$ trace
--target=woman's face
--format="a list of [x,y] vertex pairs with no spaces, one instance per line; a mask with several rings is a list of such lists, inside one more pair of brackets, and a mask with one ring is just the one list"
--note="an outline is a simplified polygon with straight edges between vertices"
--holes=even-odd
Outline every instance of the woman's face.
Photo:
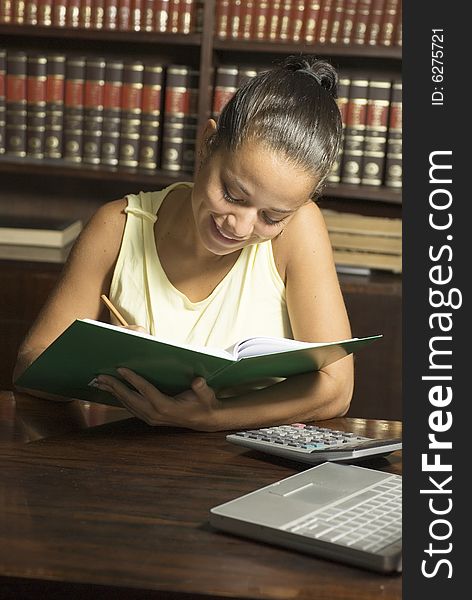
[[213,254],[220,255],[230,254],[246,246],[275,238],[286,226],[300,207],[310,201],[310,197],[317,182],[314,176],[296,167],[281,154],[271,150],[257,142],[248,142],[235,152],[217,151],[205,161],[196,176],[192,194],[192,205],[198,235],[204,247]]

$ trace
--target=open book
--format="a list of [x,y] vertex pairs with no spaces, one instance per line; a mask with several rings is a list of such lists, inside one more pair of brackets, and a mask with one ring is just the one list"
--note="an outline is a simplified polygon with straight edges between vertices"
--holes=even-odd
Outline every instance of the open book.
[[83,319],[74,322],[41,354],[15,382],[18,386],[84,400],[108,404],[121,405],[111,395],[90,386],[90,382],[99,374],[109,374],[120,378],[116,371],[116,367],[127,367],[142,376],[166,394],[174,395],[189,388],[193,379],[198,376],[204,377],[209,385],[217,391],[242,384],[250,384],[273,378],[283,378],[320,369],[336,361],[382,336],[374,336],[327,343],[309,343],[280,338],[258,337],[244,340],[225,350],[214,348],[175,344],[144,333],[132,331],[98,321]]

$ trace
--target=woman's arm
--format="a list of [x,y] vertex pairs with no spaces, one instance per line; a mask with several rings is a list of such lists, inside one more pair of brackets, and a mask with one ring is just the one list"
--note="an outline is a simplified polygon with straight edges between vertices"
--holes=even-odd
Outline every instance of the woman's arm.
[[[126,216],[123,211],[126,205],[126,200],[120,200],[103,205],[93,216],[80,235],[73,248],[59,280],[20,347],[13,375],[14,382],[24,370],[77,318],[87,318],[98,319],[103,310],[100,300],[100,293],[108,293],[114,265],[117,258],[125,223]],[[40,396],[50,399],[61,399],[60,397],[46,394]],[[40,395],[37,391],[34,395]]]
[[[344,415],[348,410],[353,388],[353,361],[350,355],[319,371],[291,377],[280,383],[233,398],[218,400],[213,390],[200,378],[195,379],[190,389],[174,397],[166,396],[148,382],[128,369],[119,369],[121,375],[131,384],[132,388],[123,385],[118,379],[104,375],[98,376],[98,387],[115,395],[131,412],[151,425],[164,425],[181,426],[199,430],[217,430],[240,429],[302,421],[319,420]],[[311,204],[300,209],[278,241],[274,254],[280,272],[285,273],[288,310],[295,339],[303,341],[333,341],[351,338],[350,327],[339,286],[326,227],[317,207]]]

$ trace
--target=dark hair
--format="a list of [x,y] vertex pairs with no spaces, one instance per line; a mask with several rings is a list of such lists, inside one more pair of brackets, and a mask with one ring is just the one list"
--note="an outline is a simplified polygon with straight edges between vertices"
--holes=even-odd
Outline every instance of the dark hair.
[[326,61],[307,56],[291,56],[269,70],[260,73],[245,83],[225,106],[220,115],[216,132],[209,141],[210,152],[217,149],[235,150],[248,140],[257,140],[274,150],[282,152],[291,162],[319,178],[319,184],[313,194],[318,193],[338,154],[342,132],[341,117],[335,100],[338,76],[334,68]]

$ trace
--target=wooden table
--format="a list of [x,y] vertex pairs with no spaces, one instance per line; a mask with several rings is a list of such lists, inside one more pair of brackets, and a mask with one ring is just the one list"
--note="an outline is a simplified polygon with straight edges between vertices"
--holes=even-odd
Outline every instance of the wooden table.
[[[78,402],[57,403],[0,391],[0,595],[2,599],[41,598],[68,600],[72,598],[191,599],[229,598],[289,600],[401,599],[401,575],[382,575],[218,532],[208,524],[209,508],[290,475],[306,467],[244,449],[226,442],[224,433],[203,433],[171,428],[153,428],[131,417],[121,409]],[[380,436],[401,435],[401,423],[342,418],[325,423],[331,427]],[[401,474],[401,452],[367,462],[363,465]]]

